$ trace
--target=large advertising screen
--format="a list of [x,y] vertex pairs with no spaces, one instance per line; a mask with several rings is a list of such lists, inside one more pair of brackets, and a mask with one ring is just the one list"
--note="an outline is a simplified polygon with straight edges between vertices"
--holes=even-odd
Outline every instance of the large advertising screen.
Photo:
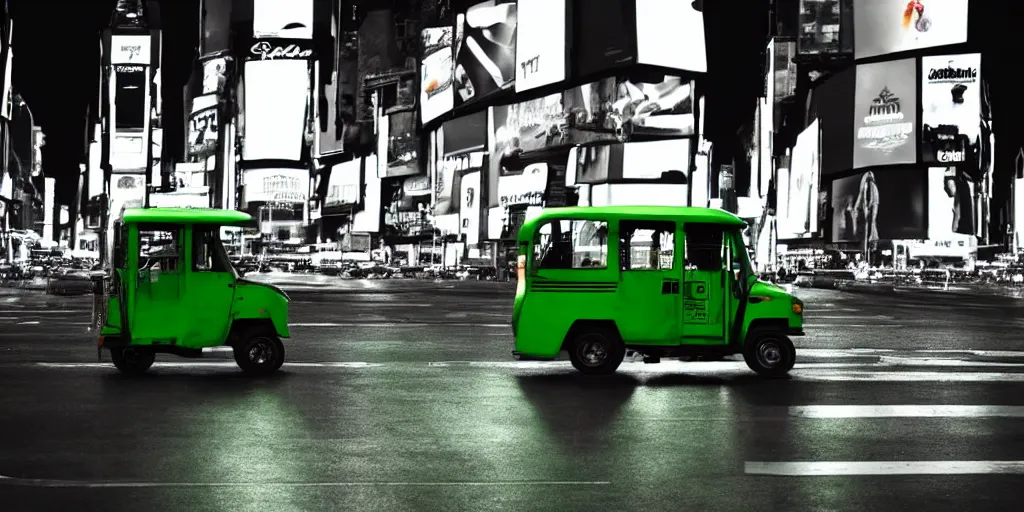
[[800,0],[799,9],[799,23],[797,43],[797,52],[802,55],[852,53],[853,49],[853,0]]
[[387,160],[387,176],[406,176],[420,173],[419,156],[419,140],[415,110],[403,112],[393,112],[387,116],[388,127],[386,156]]
[[468,245],[476,245],[480,242],[481,222],[480,193],[482,181],[481,171],[474,171],[464,175],[461,181],[460,232],[465,238]]
[[587,0],[587,8],[573,8],[573,63],[577,76],[584,77],[612,69],[631,65],[635,63],[635,55],[633,49],[633,40],[635,28],[635,15],[634,0]]
[[928,168],[928,238],[935,240],[950,240],[967,238],[975,233],[975,197],[974,190],[975,184],[953,168],[941,167]]
[[275,0],[253,0],[253,37],[259,38],[270,37],[277,38],[312,39],[313,33],[313,0],[291,0],[287,1]]
[[515,90],[521,92],[564,81],[566,77],[567,0],[519,0],[516,36],[516,67]]
[[150,64],[151,56],[151,36],[147,35],[121,35],[111,37],[111,46],[110,63],[113,65],[146,65]]
[[421,118],[423,123],[428,123],[453,109],[454,98],[452,90],[453,80],[453,29],[449,27],[425,28],[421,33],[423,51],[421,63],[421,87],[420,98]]
[[855,59],[859,59],[907,51],[967,42],[968,0],[879,0],[855,0],[854,7]]
[[916,59],[911,58],[901,60],[858,65],[856,69],[856,82],[854,110],[854,124],[856,131],[853,155],[853,168],[901,164],[911,164],[917,161],[917,138],[915,134],[917,119]]
[[919,169],[904,170],[869,170],[850,176],[835,179],[832,183],[832,242],[862,242],[867,243],[885,240],[921,239],[926,237],[926,215],[925,204],[926,174]]
[[922,119],[921,148],[923,162],[952,165],[966,162],[979,149],[981,132],[981,77],[980,72],[981,54],[955,55],[922,57],[921,114]]
[[[698,2],[689,1],[635,0],[636,14],[637,62],[642,64],[690,71],[703,73],[707,71],[707,62],[703,14],[697,7]],[[671,39],[665,36],[673,33]]]
[[488,115],[487,110],[459,117],[444,123],[443,128],[440,132],[444,156],[469,152],[485,151],[488,138]]
[[818,122],[814,120],[798,137],[792,153],[786,193],[787,197],[784,203],[786,210],[777,215],[781,239],[784,234],[795,238],[810,237],[818,231],[818,194],[820,174],[820,135]]
[[247,169],[242,172],[242,177],[244,189],[244,199],[246,203],[259,202],[290,203],[302,203],[308,200],[310,181],[309,171],[305,169],[273,168],[265,168],[263,169]]
[[634,135],[691,136],[695,133],[694,99],[692,83],[676,77],[665,77],[661,82],[655,83],[632,82],[627,80],[606,79],[567,90],[563,94],[563,100],[569,143],[580,144],[610,140],[629,141]]
[[476,101],[513,86],[516,76],[516,47],[517,5],[515,0],[489,0],[472,6],[465,12],[457,15],[454,41],[455,45],[454,68],[455,107]]
[[456,156],[445,157],[439,165],[434,177],[434,197],[433,216],[439,216],[455,214],[459,213],[462,202],[459,196],[461,189],[461,179],[464,174],[476,171],[482,171],[484,167],[486,152],[475,152]]
[[304,60],[264,60],[245,62],[245,85],[244,89],[245,133],[241,158],[248,161],[270,159],[300,161],[304,145],[304,133],[310,89],[309,61]]

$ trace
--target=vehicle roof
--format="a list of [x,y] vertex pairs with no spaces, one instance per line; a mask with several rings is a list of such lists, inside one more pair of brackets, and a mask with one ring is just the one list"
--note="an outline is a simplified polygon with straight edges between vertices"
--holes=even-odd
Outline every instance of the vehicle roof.
[[598,207],[578,206],[571,207],[545,208],[540,215],[525,222],[520,231],[520,236],[527,235],[527,241],[535,229],[545,222],[553,219],[604,220],[638,220],[673,221],[685,223],[711,223],[735,226],[745,226],[745,221],[733,214],[720,209],[697,207],[649,206],[610,206]]
[[144,223],[223,225],[229,226],[246,224],[253,218],[248,214],[240,211],[219,209],[197,208],[131,208],[125,210],[122,218],[123,222],[131,224]]

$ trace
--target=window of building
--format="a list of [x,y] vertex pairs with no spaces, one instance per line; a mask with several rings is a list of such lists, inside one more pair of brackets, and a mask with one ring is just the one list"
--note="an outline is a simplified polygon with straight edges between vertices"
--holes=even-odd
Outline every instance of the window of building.
[[620,226],[620,264],[622,270],[672,270],[674,266],[675,232],[675,222],[623,222]]
[[534,261],[537,269],[607,269],[608,239],[608,226],[606,221],[574,220],[559,220],[550,222],[541,227],[534,242]]
[[146,96],[146,78],[148,74],[145,66],[125,65],[115,67],[115,82],[116,86],[114,102],[115,103],[116,127],[120,129],[143,129],[145,125],[145,118],[148,113],[148,102]]

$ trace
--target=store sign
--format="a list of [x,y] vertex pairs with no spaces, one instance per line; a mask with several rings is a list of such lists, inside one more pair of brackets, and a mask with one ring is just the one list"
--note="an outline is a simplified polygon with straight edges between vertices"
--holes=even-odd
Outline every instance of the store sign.
[[500,176],[498,184],[499,205],[505,207],[517,205],[542,206],[548,182],[548,164],[541,163],[527,166],[523,173],[518,175]]
[[151,36],[147,35],[134,35],[130,36],[113,36],[111,39],[111,48],[110,61],[111,65],[149,65],[151,56]]
[[269,39],[258,41],[253,44],[247,57],[248,60],[307,60],[311,59],[313,55],[312,42],[308,40]]

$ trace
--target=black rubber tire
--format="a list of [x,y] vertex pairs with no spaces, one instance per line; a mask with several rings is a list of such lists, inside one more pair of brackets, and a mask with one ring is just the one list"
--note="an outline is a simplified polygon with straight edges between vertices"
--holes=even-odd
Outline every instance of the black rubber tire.
[[243,333],[233,347],[235,362],[244,373],[254,376],[265,376],[276,372],[283,364],[285,357],[285,348],[280,338],[264,329],[253,329]]
[[119,347],[110,349],[111,358],[116,368],[123,373],[129,375],[140,375],[146,373],[153,364],[155,360],[155,354],[154,352],[133,347]]
[[775,378],[785,376],[794,367],[796,358],[795,348],[791,340],[782,331],[766,329],[759,329],[748,333],[744,346],[743,355],[746,363],[750,369],[763,376]]
[[[613,330],[602,327],[585,327],[574,332],[568,346],[571,363],[580,372],[589,375],[605,375],[614,373],[623,361],[626,352],[625,347],[619,335]],[[597,360],[592,356],[598,355]],[[597,355],[593,352],[597,348]]]

